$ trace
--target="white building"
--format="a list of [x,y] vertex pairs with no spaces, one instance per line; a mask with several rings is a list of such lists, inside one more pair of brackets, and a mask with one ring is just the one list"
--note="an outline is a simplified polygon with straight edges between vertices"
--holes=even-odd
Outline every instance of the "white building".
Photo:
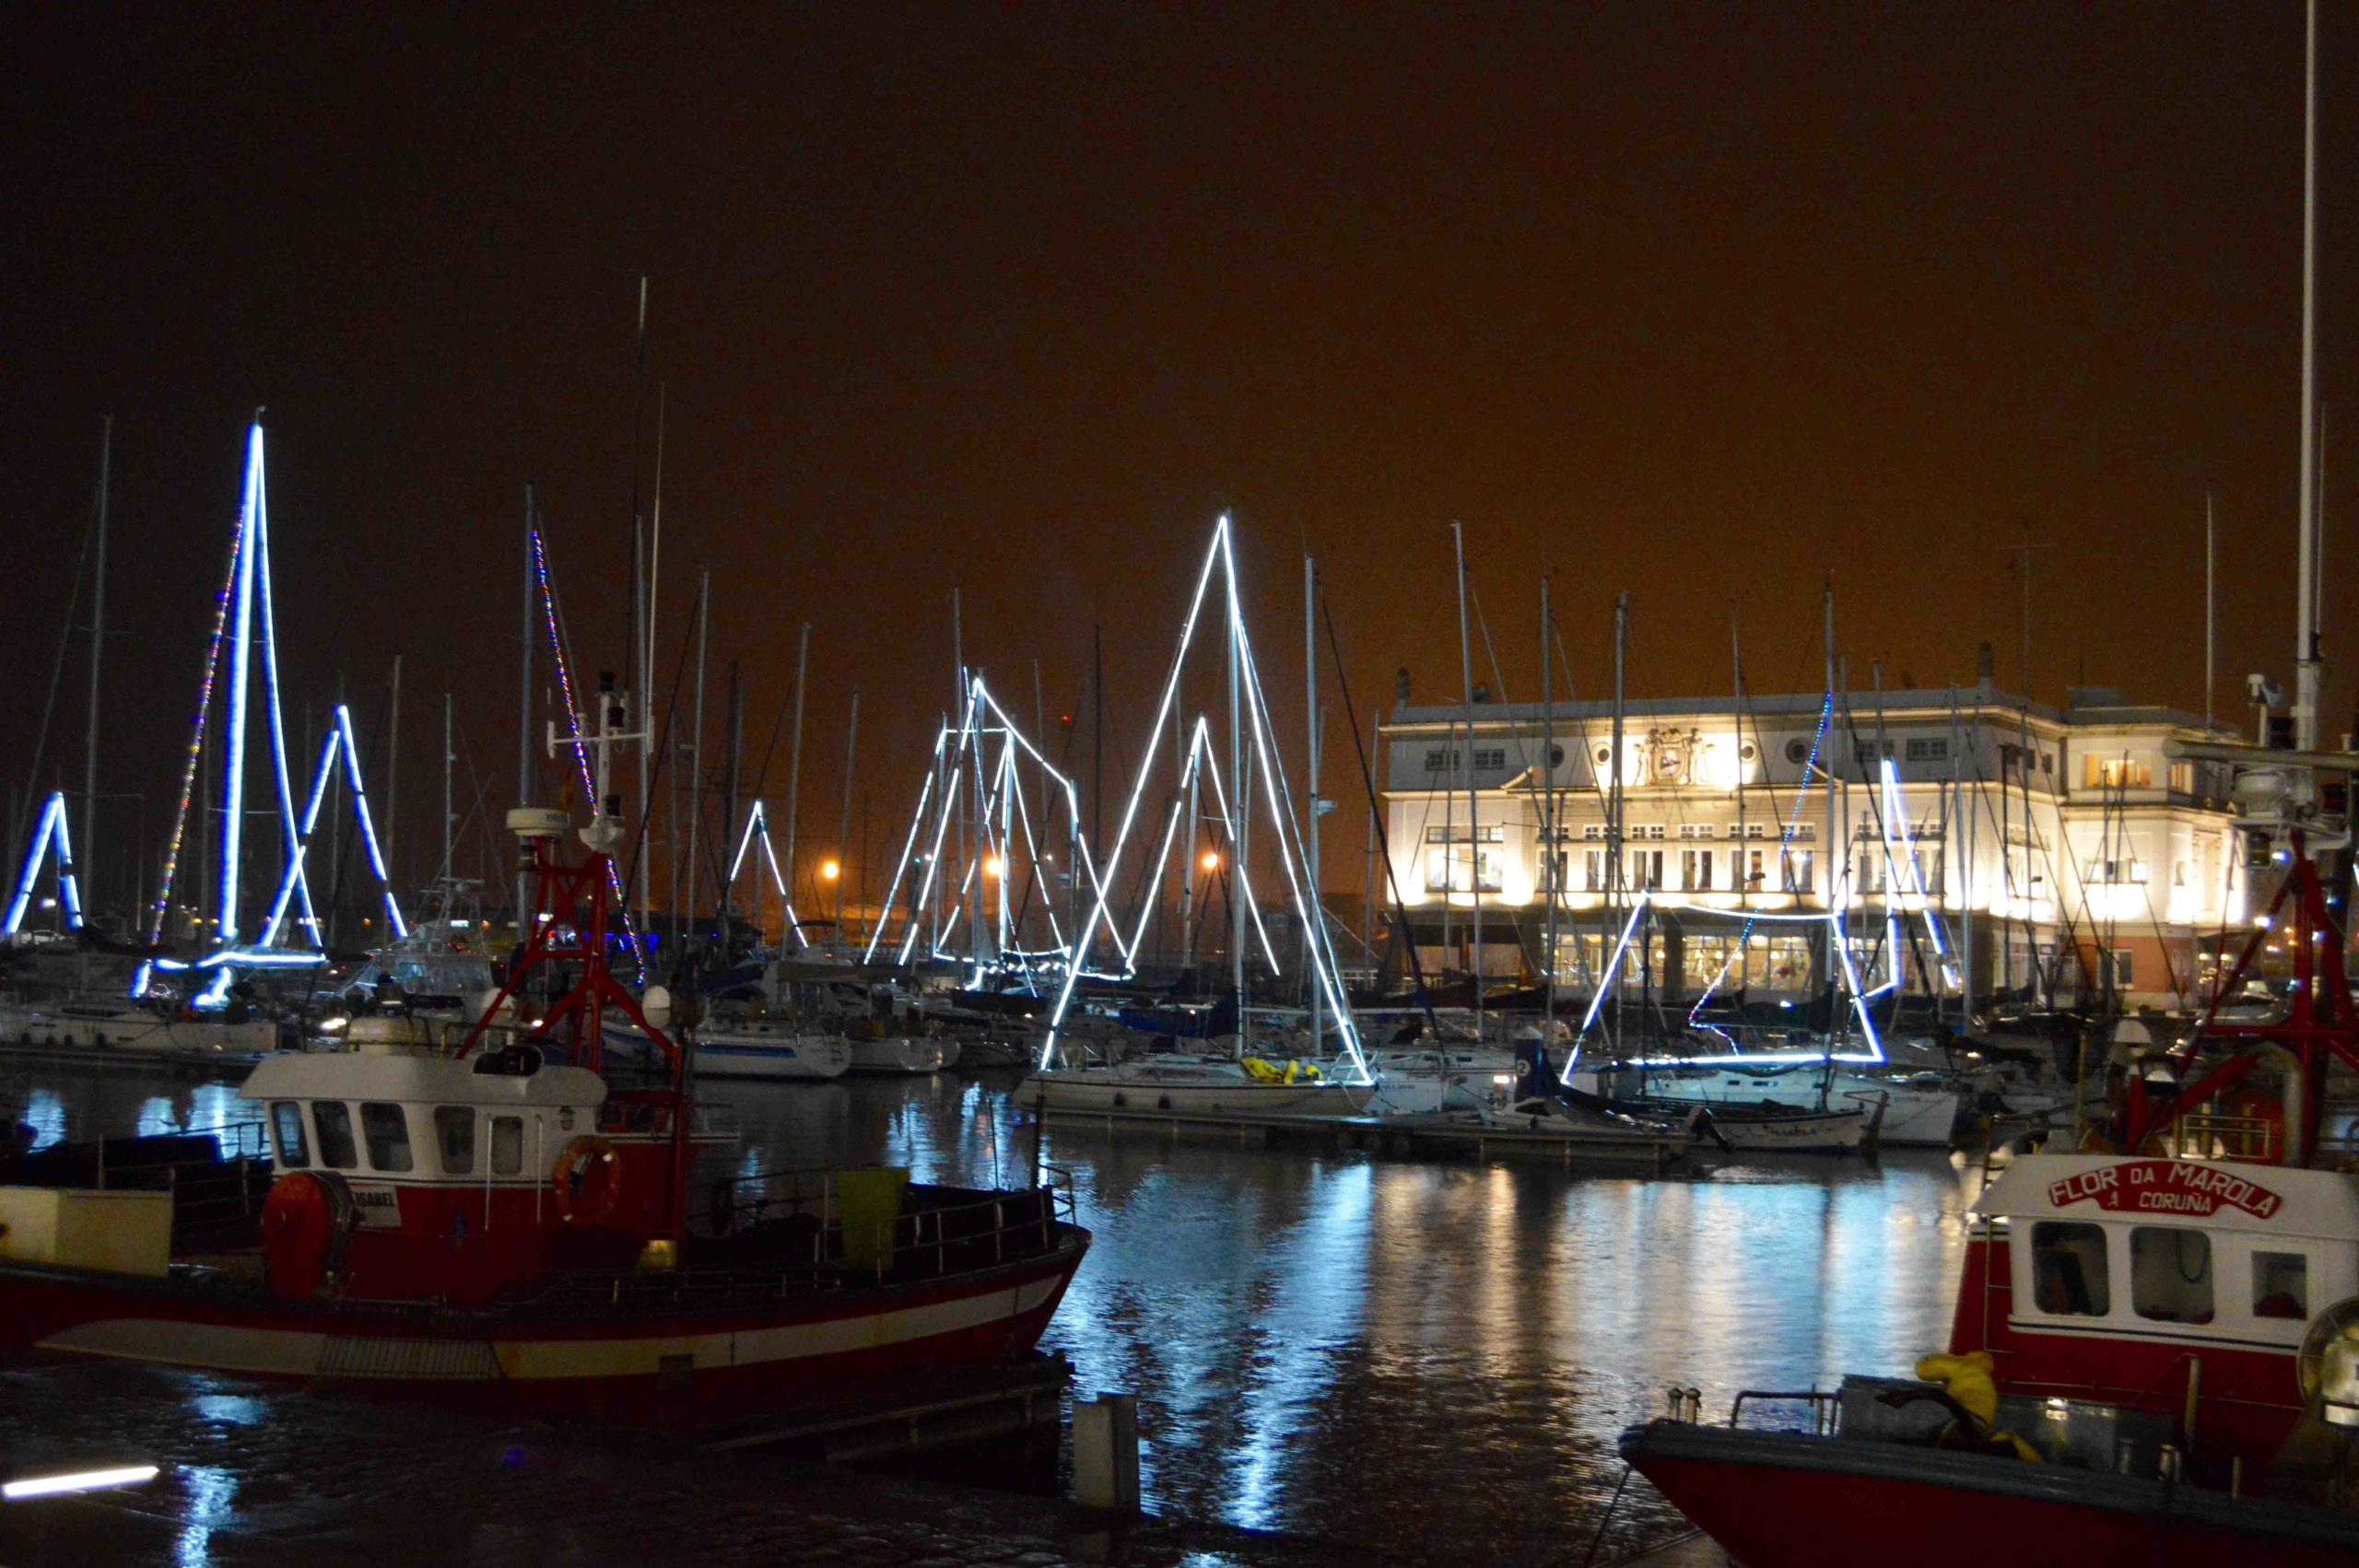
[[1738,989],[1753,1000],[1823,995],[1832,909],[1840,909],[1865,989],[1898,976],[1909,992],[2063,1000],[2113,988],[2130,1005],[2191,999],[2222,932],[2243,929],[2248,911],[2243,844],[2227,813],[2228,767],[2166,757],[2165,742],[2206,736],[2201,719],[2171,709],[2130,706],[2111,689],[2077,688],[2062,711],[1995,691],[1981,686],[1822,696],[1630,700],[1617,770],[1608,703],[1397,707],[1386,726],[1384,808],[1392,885],[1376,890],[1386,905],[1397,895],[1426,974],[1474,969],[1494,980],[1543,974],[1554,883],[1559,985],[1590,990],[1642,894],[1655,915],[1625,953],[1625,984],[1645,984],[1672,1000]]

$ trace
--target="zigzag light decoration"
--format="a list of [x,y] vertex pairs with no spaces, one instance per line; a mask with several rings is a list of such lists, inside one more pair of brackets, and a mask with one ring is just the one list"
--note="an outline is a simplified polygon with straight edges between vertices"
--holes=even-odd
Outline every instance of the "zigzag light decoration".
[[[959,902],[928,945],[929,956],[939,959],[968,958],[978,966],[968,982],[980,983],[981,967],[992,961],[1011,959],[1019,950],[1022,910],[1015,899],[1019,841],[1036,886],[1043,883],[1048,857],[1036,826],[1022,774],[1027,765],[1051,783],[1062,804],[1070,858],[1093,895],[1103,895],[1100,873],[1081,826],[1078,783],[1050,762],[978,673],[970,676],[958,723],[939,730],[933,756],[883,907],[891,910],[913,866],[919,866],[896,955],[898,963],[910,963],[925,927],[923,915],[942,881],[942,856],[961,793],[971,789],[978,831],[955,884]],[[998,866],[989,936],[970,930],[974,952],[963,956],[948,951],[947,942],[979,878],[994,860]],[[1059,967],[1068,962],[1067,940],[1051,898],[1041,901]],[[884,937],[881,918],[863,955],[872,961]],[[1115,933],[1127,970],[1134,948]],[[1029,985],[1032,966],[1027,961],[1023,970]]]
[[798,946],[807,947],[811,944],[802,930],[801,919],[792,907],[791,894],[771,841],[767,819],[766,802],[757,798],[754,802],[730,867],[729,882],[733,889],[745,860],[758,833],[760,845],[772,883],[779,893],[786,929],[792,931]]
[[[1232,744],[1250,741],[1266,812],[1273,824],[1293,907],[1310,937],[1311,977],[1334,1019],[1359,1083],[1374,1082],[1340,980],[1331,934],[1314,902],[1316,883],[1294,815],[1290,787],[1271,743],[1267,706],[1245,621],[1231,544],[1232,521],[1225,513],[1217,522],[1197,578],[1133,784],[1089,915],[1074,940],[1062,987],[1050,1014],[1039,1060],[1043,1070],[1056,1065],[1060,1031],[1097,931],[1103,927],[1130,963],[1130,953],[1113,922],[1106,886],[1130,842],[1141,802],[1177,703],[1180,685],[1216,569],[1223,579],[1226,631],[1223,645],[1230,660],[1244,713],[1231,715]],[[1233,797],[1215,762],[1205,769],[1215,784],[1215,806],[1234,842],[1254,802],[1241,790]],[[1187,769],[1213,760],[1207,721],[1199,716]],[[1233,865],[1241,900],[1250,899],[1250,886],[1241,865]],[[1167,849],[1173,835],[1168,826],[1162,838]],[[1260,930],[1258,907],[1251,916]]]
[[83,922],[63,790],[47,798],[29,845],[4,920],[0,920],[0,934],[17,934],[28,911],[43,860],[53,858],[58,901],[69,929],[79,930]]

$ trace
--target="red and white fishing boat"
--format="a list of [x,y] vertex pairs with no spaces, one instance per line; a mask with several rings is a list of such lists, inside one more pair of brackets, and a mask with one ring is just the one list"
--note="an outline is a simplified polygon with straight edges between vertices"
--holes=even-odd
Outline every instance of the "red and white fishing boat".
[[[2295,984],[2287,1017],[2269,1025],[2210,1021],[2187,1048],[2127,1073],[2109,1124],[2083,1153],[2019,1156],[1978,1199],[1947,1354],[1918,1363],[1919,1379],[1848,1376],[1836,1393],[1740,1394],[1726,1427],[1699,1424],[1692,1390],[1673,1417],[1627,1431],[1625,1457],[1746,1568],[1894,1561],[1926,1568],[2001,1562],[2291,1567],[2359,1561],[2359,1175],[2318,1156],[2324,1090],[2330,1067],[2359,1072],[2359,1037],[2342,962],[2343,933],[2297,831],[2272,916],[2278,931],[2291,930]],[[1747,1407],[1804,1412],[1800,1431],[1739,1426]],[[2270,930],[2265,921],[2215,995],[2235,997]]]
[[[250,1187],[227,1162],[209,1173],[175,1169],[176,1191],[125,1191],[126,1172],[97,1190],[29,1184],[0,1188],[0,1349],[123,1359],[514,1409],[576,1409],[663,1420],[728,1415],[811,1389],[839,1396],[863,1381],[1002,1360],[1030,1351],[1047,1325],[1089,1243],[1055,1183],[1002,1191],[921,1186],[894,1169],[695,1176],[697,1150],[722,1141],[697,1111],[688,1057],[606,969],[610,815],[592,822],[584,862],[557,864],[565,814],[524,810],[510,816],[538,872],[538,919],[511,979],[455,1050],[379,1039],[343,1053],[288,1055],[264,1062],[241,1092],[264,1111],[269,1152]],[[655,1046],[665,1071],[651,1087],[615,1087],[602,1072],[601,1022],[610,1008]],[[516,1003],[539,982],[546,997],[535,1022],[519,1023]],[[238,1199],[267,1180],[266,1194],[241,1224]],[[200,1214],[196,1193],[224,1199]]]

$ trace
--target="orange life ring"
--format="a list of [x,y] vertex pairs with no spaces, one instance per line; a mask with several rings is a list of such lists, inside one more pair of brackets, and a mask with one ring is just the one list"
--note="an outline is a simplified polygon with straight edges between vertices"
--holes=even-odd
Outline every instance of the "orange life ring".
[[261,1218],[270,1290],[284,1299],[335,1295],[343,1281],[345,1259],[358,1214],[348,1185],[339,1174],[328,1171],[291,1171],[279,1176],[267,1195]]
[[574,1138],[564,1147],[553,1166],[554,1205],[561,1222],[596,1226],[611,1217],[618,1205],[622,1182],[620,1160],[613,1145],[604,1138],[591,1135]]

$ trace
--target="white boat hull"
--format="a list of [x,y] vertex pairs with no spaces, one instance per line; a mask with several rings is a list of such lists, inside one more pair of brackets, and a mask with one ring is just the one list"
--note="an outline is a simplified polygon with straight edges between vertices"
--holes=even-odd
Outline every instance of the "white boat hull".
[[1359,1115],[1372,1091],[1320,1080],[1299,1080],[1293,1083],[1260,1082],[1241,1076],[1217,1077],[1150,1070],[1071,1069],[1032,1073],[1019,1088],[1020,1102],[1034,1108],[1074,1111],[1142,1110],[1181,1115]]
[[235,1023],[207,1018],[172,1020],[135,1008],[118,1012],[92,1009],[31,1007],[13,1004],[0,1007],[0,1044],[53,1048],[80,1048],[156,1056],[217,1055],[253,1055],[277,1050],[280,1043],[277,1024],[263,1018]]
[[[1885,1107],[1878,1141],[1884,1146],[1950,1147],[1963,1103],[1962,1092],[1951,1087],[1931,1088],[1879,1080],[1854,1073],[1837,1073],[1828,1089],[1825,1104],[1829,1110],[1872,1106],[1882,1097]],[[1644,1082],[1648,1098],[1687,1105],[1742,1107],[1771,1102],[1788,1105],[1816,1105],[1818,1089],[1817,1074],[1783,1074],[1772,1078],[1733,1071],[1706,1077],[1650,1075]],[[1635,1087],[1635,1074],[1625,1074],[1625,1087]]]
[[857,1073],[925,1075],[948,1067],[952,1059],[943,1040],[924,1037],[893,1036],[881,1039],[854,1039],[847,1042],[851,1058],[849,1071]]
[[841,1076],[851,1065],[852,1054],[848,1043],[836,1036],[722,1032],[705,1035],[697,1041],[693,1059],[698,1077],[723,1079],[824,1081]]

